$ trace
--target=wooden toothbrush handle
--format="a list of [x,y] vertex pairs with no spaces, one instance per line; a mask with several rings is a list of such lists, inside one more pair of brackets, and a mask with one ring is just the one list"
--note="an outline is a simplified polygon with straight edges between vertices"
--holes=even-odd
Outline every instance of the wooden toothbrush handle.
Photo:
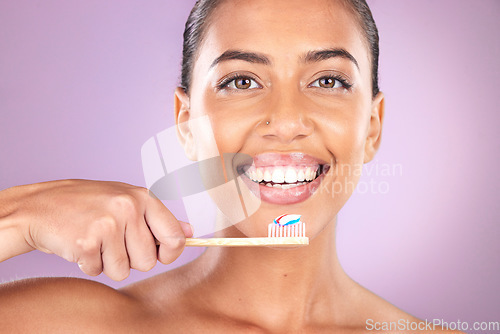
[[[215,247],[219,246],[228,247],[248,247],[271,246],[281,247],[297,245],[309,245],[309,237],[261,237],[259,238],[186,238],[186,246],[193,247]],[[156,239],[156,244],[159,245],[159,243]]]
[[255,246],[277,246],[300,245],[308,245],[310,240],[306,237],[262,237],[258,238],[209,238],[205,239],[201,238],[186,238],[186,246],[199,246],[203,247],[218,246],[241,247],[242,246],[250,247]]

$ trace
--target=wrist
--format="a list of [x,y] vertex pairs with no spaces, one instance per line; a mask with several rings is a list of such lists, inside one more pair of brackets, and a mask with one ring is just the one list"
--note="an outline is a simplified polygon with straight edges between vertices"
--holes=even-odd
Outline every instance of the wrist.
[[28,186],[17,186],[15,187],[6,189],[0,192],[0,262],[17,255],[28,252],[34,249],[27,240],[26,236],[29,236],[29,228],[23,225],[24,220],[22,216],[21,210],[23,198],[28,190]]

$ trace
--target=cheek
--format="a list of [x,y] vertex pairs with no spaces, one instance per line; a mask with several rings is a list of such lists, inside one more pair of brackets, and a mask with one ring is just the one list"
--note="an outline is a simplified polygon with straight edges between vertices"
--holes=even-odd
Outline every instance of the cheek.
[[342,130],[341,135],[338,136],[339,140],[339,147],[342,153],[339,157],[342,162],[347,163],[351,163],[353,164],[362,163],[363,159],[364,151],[365,133],[364,129],[361,129],[362,124],[354,126],[350,123],[346,128]]
[[325,138],[325,146],[333,155],[337,163],[350,164],[362,163],[363,159],[367,128],[367,122],[364,116],[366,113],[361,106],[353,106],[340,110],[328,110],[328,117],[323,117],[317,124],[323,138]]
[[200,117],[194,118],[189,121],[189,125],[193,135],[194,142],[196,149],[196,156],[198,161],[200,161],[212,158],[218,156],[219,154],[215,132],[211,124],[211,119],[207,116],[202,116]]
[[244,144],[244,140],[246,137],[244,133],[246,129],[243,129],[232,122],[222,121],[217,121],[215,118],[212,123],[214,128],[215,138],[220,152],[229,153],[235,153],[239,152]]
[[209,118],[217,146],[221,153],[236,153],[241,151],[242,147],[244,147],[251,136],[255,126],[258,122],[259,118],[263,111],[260,104],[255,101],[223,101],[205,96],[202,108],[198,108],[204,116]]

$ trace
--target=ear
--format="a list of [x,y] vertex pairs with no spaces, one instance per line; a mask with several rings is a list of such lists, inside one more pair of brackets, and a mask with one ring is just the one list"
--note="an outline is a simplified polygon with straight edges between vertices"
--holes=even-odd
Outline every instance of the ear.
[[383,120],[384,116],[384,108],[385,98],[383,93],[380,91],[372,101],[370,122],[365,145],[364,159],[364,163],[371,161],[374,157],[380,145]]
[[175,113],[176,127],[177,137],[186,154],[189,159],[194,161],[197,160],[196,148],[192,132],[189,125],[189,121],[191,116],[190,111],[190,101],[189,97],[183,88],[177,87],[175,91],[174,98],[174,109]]

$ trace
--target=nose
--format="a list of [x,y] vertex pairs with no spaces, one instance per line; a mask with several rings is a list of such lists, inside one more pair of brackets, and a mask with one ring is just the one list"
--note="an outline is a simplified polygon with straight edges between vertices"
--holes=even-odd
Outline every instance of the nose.
[[266,138],[278,141],[284,144],[288,144],[294,141],[310,136],[313,132],[314,128],[313,123],[307,110],[307,105],[300,99],[300,92],[282,92],[273,97],[267,107],[266,115],[259,125],[259,131],[261,135]]

